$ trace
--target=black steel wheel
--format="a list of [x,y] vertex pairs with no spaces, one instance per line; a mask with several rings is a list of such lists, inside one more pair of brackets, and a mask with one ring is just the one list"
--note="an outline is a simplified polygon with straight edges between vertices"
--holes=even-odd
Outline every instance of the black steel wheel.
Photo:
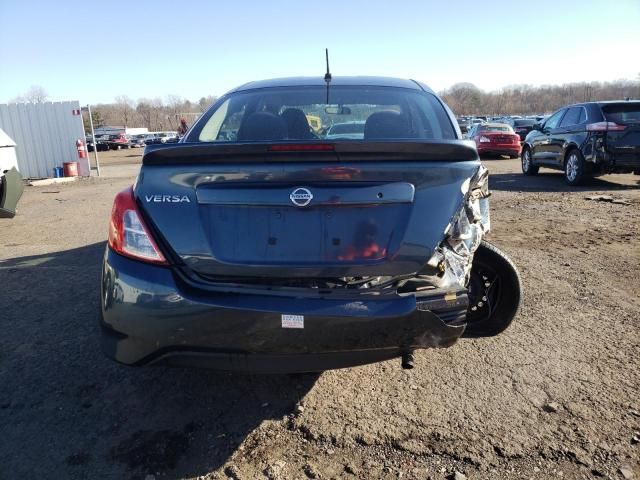
[[521,284],[518,270],[513,263],[505,254],[492,244],[483,241],[474,256],[469,283],[469,307],[467,311],[467,325],[464,335],[466,337],[480,337],[497,335],[506,329],[511,323],[519,310],[521,298]]

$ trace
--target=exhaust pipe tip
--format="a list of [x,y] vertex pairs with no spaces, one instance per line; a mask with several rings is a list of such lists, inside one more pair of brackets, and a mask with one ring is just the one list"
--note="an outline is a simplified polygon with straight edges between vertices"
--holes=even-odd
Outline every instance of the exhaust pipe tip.
[[415,359],[413,353],[414,352],[407,352],[402,354],[401,361],[401,365],[402,369],[413,369],[415,365]]

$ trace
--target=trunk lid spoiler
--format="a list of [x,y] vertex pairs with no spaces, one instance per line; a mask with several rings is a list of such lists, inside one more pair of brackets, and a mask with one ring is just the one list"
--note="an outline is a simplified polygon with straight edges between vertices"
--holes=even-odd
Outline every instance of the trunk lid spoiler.
[[[380,142],[344,141],[332,143],[322,142],[318,144],[306,142],[255,143],[185,143],[148,145],[145,149],[142,165],[163,165],[179,163],[212,163],[275,162],[288,161],[303,162],[326,161],[330,162],[365,161],[468,161],[479,160],[474,142],[467,140],[440,140],[419,142],[415,141],[407,142],[396,141]],[[304,148],[312,145],[325,145],[332,148],[325,150],[311,151]],[[271,150],[279,146],[288,146],[290,150]],[[297,145],[300,149],[296,150]]]

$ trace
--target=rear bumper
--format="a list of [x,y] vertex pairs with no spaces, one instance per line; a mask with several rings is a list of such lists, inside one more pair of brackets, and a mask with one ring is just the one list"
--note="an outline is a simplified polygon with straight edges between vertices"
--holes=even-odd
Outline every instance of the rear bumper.
[[522,149],[519,143],[514,145],[504,146],[491,145],[485,146],[478,146],[477,148],[479,155],[486,154],[514,155],[520,155]]
[[640,171],[640,152],[630,152],[628,153],[623,153],[607,154],[604,159],[604,162],[608,170],[612,173],[625,173],[629,172]]
[[[102,282],[102,347],[107,356],[127,365],[164,364],[198,366],[250,372],[306,372],[353,366],[389,359],[418,348],[445,347],[452,346],[463,333],[467,304],[466,292],[457,292],[455,300],[441,292],[428,297],[400,296],[385,297],[381,300],[309,298],[216,292],[201,293],[184,288],[169,268],[149,265],[122,257],[107,248],[104,259]],[[282,314],[304,316],[303,328],[283,328]]]

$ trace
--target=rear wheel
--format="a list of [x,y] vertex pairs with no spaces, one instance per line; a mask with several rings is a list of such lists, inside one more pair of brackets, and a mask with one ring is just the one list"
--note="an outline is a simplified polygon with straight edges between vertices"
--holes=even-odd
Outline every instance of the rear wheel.
[[469,307],[467,313],[467,326],[464,333],[464,337],[481,337],[497,335],[506,329],[512,322],[519,309],[521,297],[521,287],[519,273],[512,261],[501,251],[484,240],[474,255],[469,284]]
[[580,185],[585,180],[586,174],[586,168],[583,156],[580,151],[576,149],[572,149],[569,153],[565,161],[565,179],[566,183],[572,186]]
[[522,172],[526,175],[536,175],[539,170],[538,166],[533,165],[533,162],[531,152],[529,148],[525,148],[522,153],[521,160]]

